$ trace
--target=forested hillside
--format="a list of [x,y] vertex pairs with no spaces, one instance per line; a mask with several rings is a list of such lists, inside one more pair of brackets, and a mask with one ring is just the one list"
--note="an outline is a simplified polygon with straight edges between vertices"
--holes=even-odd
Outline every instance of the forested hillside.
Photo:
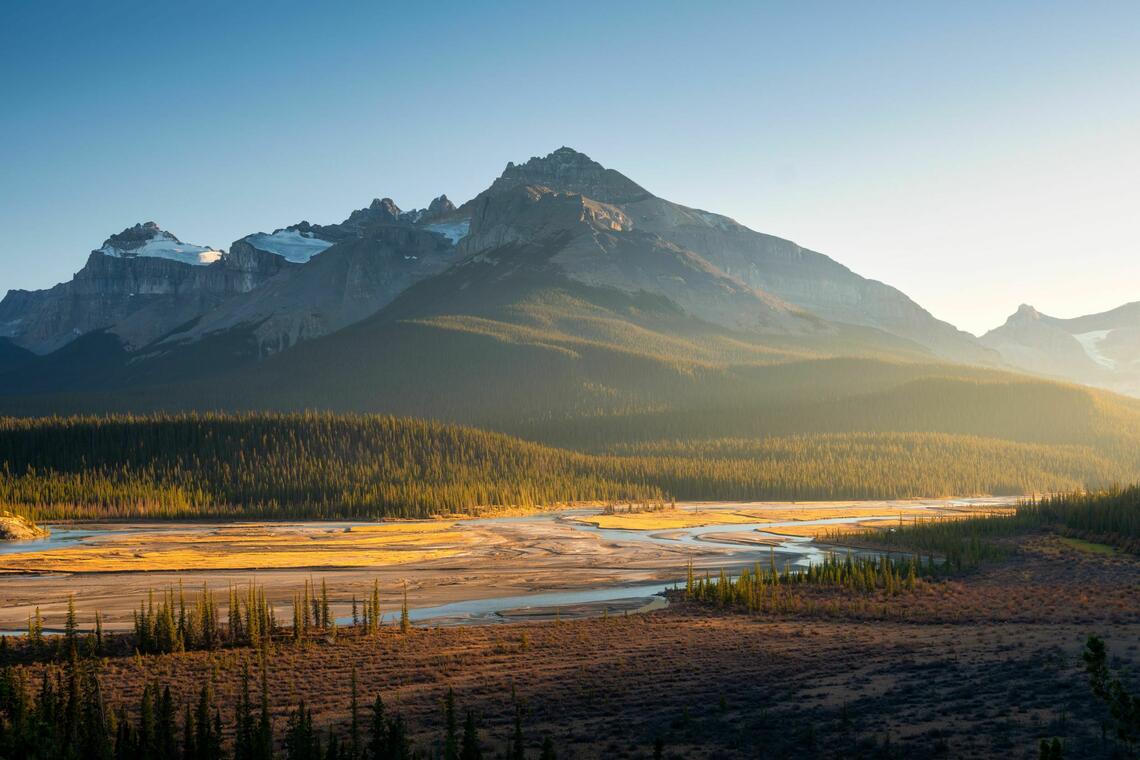
[[452,513],[478,514],[499,508],[538,508],[580,502],[658,502],[670,499],[740,500],[920,497],[985,493],[1016,494],[1103,486],[1136,478],[1138,449],[1121,439],[1116,449],[1085,443],[1029,443],[966,435],[876,432],[663,440],[612,444],[606,453],[588,454],[527,442],[507,435],[434,422],[382,416],[307,414],[129,416],[0,420],[0,505],[37,519],[221,517],[326,518],[425,517]]

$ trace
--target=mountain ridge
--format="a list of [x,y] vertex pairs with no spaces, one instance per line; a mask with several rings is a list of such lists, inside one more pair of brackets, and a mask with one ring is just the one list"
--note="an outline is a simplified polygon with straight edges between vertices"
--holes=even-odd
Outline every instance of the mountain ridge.
[[[732,332],[747,357],[857,355],[916,357],[998,366],[998,355],[973,338],[936,319],[895,288],[861,277],[836,261],[780,238],[755,232],[727,217],[663,200],[624,175],[564,146],[546,156],[510,164],[484,191],[457,207],[443,194],[426,208],[403,212],[391,198],[380,197],[335,224],[295,223],[272,231],[247,234],[211,261],[146,255],[154,240],[175,241],[190,256],[209,247],[185,244],[153,223],[137,225],[107,240],[130,255],[115,256],[97,248],[73,280],[44,291],[11,291],[0,304],[0,336],[46,359],[79,337],[103,332],[122,349],[108,352],[107,365],[90,367],[91,375],[128,387],[170,374],[161,368],[187,365],[179,355],[204,355],[225,345],[221,367],[246,365],[369,320],[392,324],[382,315],[420,282],[441,278],[431,292],[451,292],[436,299],[436,313],[419,315],[422,324],[471,325],[490,318],[498,335],[525,330],[529,305],[548,294],[573,292],[579,283],[592,295],[576,307],[592,314],[589,298],[614,289],[632,304],[644,294],[663,299],[686,316],[687,328],[670,317],[668,330]],[[0,371],[0,393],[19,394],[35,387],[36,360]],[[628,311],[604,316],[606,338],[614,348],[627,344],[621,330],[640,331]],[[598,319],[580,315],[560,320],[560,340],[574,340],[573,329],[597,339]],[[482,297],[503,306],[491,312],[463,297],[461,278],[478,271]],[[74,371],[74,384],[56,390],[83,393],[82,371]],[[74,354],[96,362],[99,352],[84,350]],[[674,345],[662,332],[651,342]]]

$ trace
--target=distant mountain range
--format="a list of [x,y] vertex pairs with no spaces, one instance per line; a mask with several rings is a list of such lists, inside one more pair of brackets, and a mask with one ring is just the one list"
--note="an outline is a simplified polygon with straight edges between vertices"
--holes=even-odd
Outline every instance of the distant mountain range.
[[[485,190],[458,208],[442,194],[425,209],[402,211],[390,198],[378,199],[336,224],[295,223],[271,232],[251,233],[222,250],[183,242],[151,221],[109,236],[71,280],[43,291],[11,290],[0,304],[0,407],[9,412],[207,408],[330,408],[395,412],[479,422],[541,423],[542,419],[778,403],[812,392],[816,400],[878,390],[921,376],[991,378],[1009,366],[1099,384],[1129,361],[1121,324],[1091,321],[1068,330],[1043,317],[1031,329],[1007,325],[980,340],[937,319],[896,288],[862,277],[824,255],[752,230],[727,217],[673,203],[568,147],[507,168]],[[1067,335],[1072,355],[1089,365],[1087,375],[1065,374],[1063,354],[1047,359]]]
[[1140,396],[1140,301],[1105,312],[1069,319],[1061,319],[1042,314],[1029,305],[1023,305],[1002,326],[990,331],[981,338],[983,344],[999,352],[1010,365],[1027,371],[1109,389],[1133,396]]

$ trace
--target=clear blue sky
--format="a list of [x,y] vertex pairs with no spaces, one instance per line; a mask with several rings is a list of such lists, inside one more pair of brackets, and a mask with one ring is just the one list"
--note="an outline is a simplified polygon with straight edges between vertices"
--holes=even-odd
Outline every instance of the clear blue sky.
[[420,207],[442,191],[459,203],[485,187],[505,165],[570,144],[672,200],[728,214],[756,229],[790,238],[901,288],[937,315],[975,332],[997,325],[1022,301],[1063,317],[1140,299],[1140,2],[489,3],[24,2],[12,0],[0,15],[0,289],[45,287],[69,277],[108,234],[150,218],[185,240],[222,247],[248,233],[300,221],[335,222],[376,196],[391,196],[403,208]]

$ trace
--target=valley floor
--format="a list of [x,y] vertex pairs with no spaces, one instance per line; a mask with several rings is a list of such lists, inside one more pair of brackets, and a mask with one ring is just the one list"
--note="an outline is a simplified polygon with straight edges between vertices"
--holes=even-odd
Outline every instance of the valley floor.
[[[389,710],[404,715],[421,750],[437,746],[443,734],[441,700],[451,687],[461,710],[475,710],[486,748],[502,751],[514,726],[513,694],[525,705],[523,731],[534,757],[544,737],[552,737],[560,758],[648,758],[659,739],[668,758],[827,757],[982,757],[1037,758],[1039,739],[1061,737],[1067,758],[1112,757],[1112,740],[1101,738],[1105,708],[1091,695],[1079,654],[1090,633],[1105,638],[1115,669],[1135,691],[1140,682],[1140,560],[1131,555],[1101,553],[1045,533],[1023,539],[1012,558],[984,566],[955,580],[926,582],[895,597],[869,592],[865,612],[816,605],[811,612],[759,616],[677,599],[669,609],[647,614],[569,621],[470,627],[420,627],[405,635],[390,627],[371,637],[345,631],[333,642],[311,642],[302,650],[282,642],[266,657],[272,710],[279,738],[289,712],[301,698],[312,709],[316,726],[347,730],[350,684],[355,669],[364,705],[381,693]],[[259,672],[259,654],[251,649],[108,659],[102,671],[107,699],[136,706],[146,681],[170,682],[179,701],[191,701],[202,683],[213,681],[224,717],[237,700],[243,666]],[[839,588],[820,593],[852,594]]]
[[1008,508],[1011,499],[936,499],[811,503],[699,503],[659,512],[603,514],[600,509],[582,509],[503,518],[362,523],[93,523],[57,526],[49,540],[0,546],[0,581],[4,587],[0,631],[22,632],[38,606],[49,630],[61,628],[72,593],[81,625],[88,626],[98,610],[108,631],[130,629],[134,612],[150,590],[161,591],[182,582],[190,594],[207,584],[224,597],[227,586],[255,582],[263,587],[280,620],[287,620],[292,598],[308,579],[329,584],[334,615],[350,620],[352,596],[363,601],[377,580],[388,620],[398,610],[405,580],[414,619],[438,622],[500,622],[504,619],[553,618],[556,604],[563,619],[645,607],[659,590],[683,578],[690,560],[699,568],[741,567],[755,562],[784,564],[820,560],[824,550],[809,540],[818,532],[938,516],[953,517]]

